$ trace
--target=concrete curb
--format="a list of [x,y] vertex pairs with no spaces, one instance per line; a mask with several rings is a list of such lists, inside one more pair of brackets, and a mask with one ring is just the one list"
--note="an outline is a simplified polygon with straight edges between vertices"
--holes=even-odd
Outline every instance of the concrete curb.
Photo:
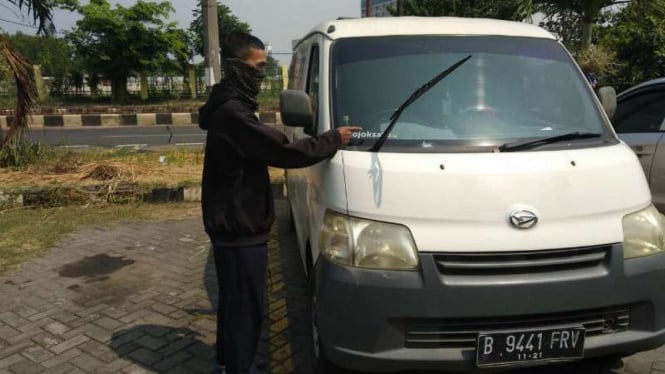
[[[28,122],[30,128],[72,128],[95,127],[121,127],[183,125],[183,126],[197,124],[199,119],[198,113],[136,113],[132,114],[80,114],[36,115],[30,116]],[[277,124],[281,123],[281,117],[279,112],[258,112],[256,114],[263,123],[273,124]],[[0,127],[7,128],[13,120],[13,116],[0,116]]]
[[[176,202],[201,202],[201,186],[186,186],[166,188],[159,187],[148,190],[141,190],[140,186],[130,183],[125,183],[118,186],[113,194],[107,195],[108,185],[94,185],[82,187],[51,187],[30,189],[19,191],[0,191],[0,210],[9,208],[28,207],[32,208],[39,207],[51,207],[101,202],[117,203],[141,201],[153,203]],[[284,181],[273,181],[271,185],[274,197],[278,199],[286,198]]]

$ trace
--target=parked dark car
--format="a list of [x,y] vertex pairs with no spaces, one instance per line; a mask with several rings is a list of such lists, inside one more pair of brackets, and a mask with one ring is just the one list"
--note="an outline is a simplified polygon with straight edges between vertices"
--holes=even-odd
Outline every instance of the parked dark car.
[[665,214],[665,77],[640,84],[621,93],[617,97],[617,109],[612,119],[613,124],[620,138],[628,144],[638,156],[643,167],[651,188],[654,204],[661,212]]

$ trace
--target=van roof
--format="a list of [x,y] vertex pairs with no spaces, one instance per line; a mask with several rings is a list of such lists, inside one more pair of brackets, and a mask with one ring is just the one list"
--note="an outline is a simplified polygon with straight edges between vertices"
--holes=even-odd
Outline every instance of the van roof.
[[551,39],[556,39],[553,35],[547,31],[532,24],[491,19],[446,17],[370,17],[368,18],[344,19],[326,22],[319,25],[313,29],[311,33],[321,33],[333,39],[360,37],[406,35],[489,35],[527,37]]

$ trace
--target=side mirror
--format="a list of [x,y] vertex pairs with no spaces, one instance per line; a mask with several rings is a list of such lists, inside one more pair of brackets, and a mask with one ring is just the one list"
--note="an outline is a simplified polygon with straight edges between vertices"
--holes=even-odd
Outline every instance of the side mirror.
[[280,108],[282,121],[286,126],[307,128],[312,127],[314,120],[310,98],[304,91],[296,90],[285,90],[280,93]]
[[605,86],[606,87],[601,87],[598,91],[598,96],[603,107],[609,118],[612,119],[617,109],[617,96],[616,92],[614,88]]

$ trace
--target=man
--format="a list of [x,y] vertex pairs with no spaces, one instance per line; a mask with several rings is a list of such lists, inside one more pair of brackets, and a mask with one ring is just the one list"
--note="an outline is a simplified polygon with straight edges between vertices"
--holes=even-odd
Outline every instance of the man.
[[274,220],[274,205],[268,167],[291,168],[308,167],[333,156],[339,147],[348,143],[357,127],[342,127],[292,144],[282,133],[260,123],[254,113],[258,108],[257,99],[267,59],[264,44],[257,38],[248,34],[235,33],[228,36],[222,46],[224,79],[214,86],[207,102],[200,110],[200,127],[207,131],[202,187],[202,205],[204,225],[212,243],[219,285],[219,303],[217,323],[217,357],[220,373],[224,366],[228,374],[253,372],[256,352],[265,311],[265,283],[267,263],[267,244],[270,228]]

